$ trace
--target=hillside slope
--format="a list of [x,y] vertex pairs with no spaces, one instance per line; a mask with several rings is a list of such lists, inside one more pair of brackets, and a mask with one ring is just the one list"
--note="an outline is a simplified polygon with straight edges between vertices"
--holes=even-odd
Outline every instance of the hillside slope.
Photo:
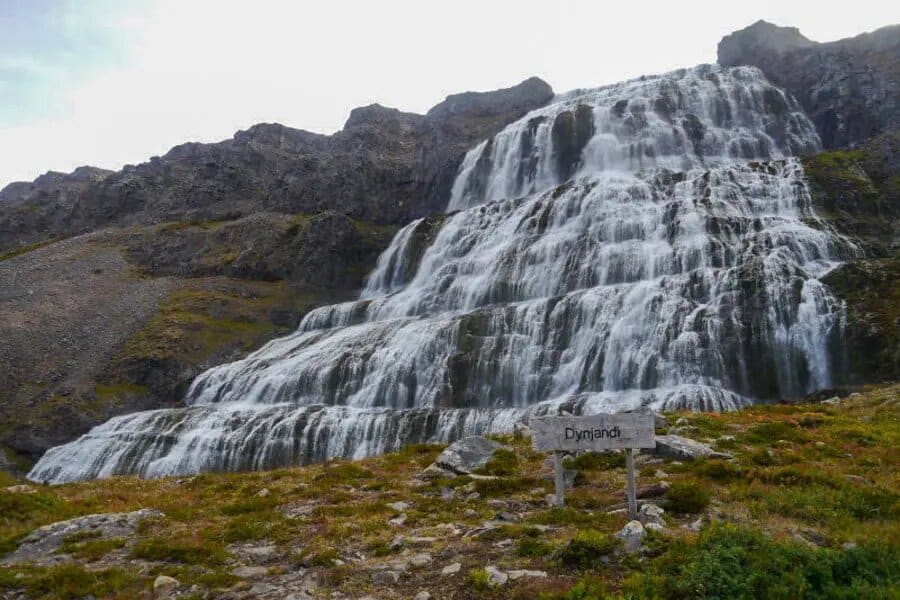
[[[667,433],[697,439],[734,458],[673,458],[642,453],[637,456],[642,525],[629,522],[623,508],[624,458],[621,454],[584,454],[566,461],[575,486],[567,492],[567,508],[549,508],[544,497],[552,488],[548,458],[532,450],[527,436],[499,438],[509,449],[494,450],[492,459],[468,476],[430,467],[441,448],[417,445],[379,458],[263,472],[146,480],[129,477],[47,488],[7,479],[0,493],[0,596],[10,598],[124,598],[155,597],[212,598],[508,598],[558,600],[622,598],[891,598],[900,584],[900,456],[900,387],[893,385],[819,403],[758,406],[730,414],[672,414]],[[137,512],[123,516],[93,517],[31,532],[40,526],[95,513]]]

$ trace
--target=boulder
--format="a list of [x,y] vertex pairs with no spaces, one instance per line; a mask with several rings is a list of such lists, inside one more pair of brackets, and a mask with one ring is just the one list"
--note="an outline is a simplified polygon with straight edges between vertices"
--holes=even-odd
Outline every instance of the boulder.
[[170,598],[174,595],[179,585],[178,580],[169,576],[163,575],[158,575],[153,582],[153,595],[157,600]]
[[488,584],[492,587],[497,587],[505,585],[509,579],[509,576],[504,572],[489,564],[485,569],[488,576]]
[[142,509],[137,511],[122,513],[103,513],[84,516],[43,526],[33,531],[20,542],[19,547],[0,562],[4,564],[14,564],[26,562],[38,562],[50,559],[66,538],[78,534],[90,534],[99,538],[129,537],[133,535],[141,521],[148,518],[158,518],[164,516],[162,512],[152,509]]
[[646,536],[646,531],[642,523],[637,520],[632,520],[623,527],[615,536],[624,542],[625,551],[629,553],[635,553],[640,549],[643,541]]
[[437,458],[434,463],[437,467],[459,475],[466,475],[485,465],[493,456],[498,449],[510,449],[499,443],[481,436],[471,436],[456,441],[446,448]]
[[462,565],[458,562],[449,564],[442,569],[441,574],[445,576],[450,575],[458,574],[461,570]]
[[700,442],[676,435],[663,435],[656,437],[656,445],[654,449],[645,450],[645,452],[666,458],[677,460],[692,460],[698,458],[714,458],[729,459],[734,458],[729,454],[715,451],[709,446]]

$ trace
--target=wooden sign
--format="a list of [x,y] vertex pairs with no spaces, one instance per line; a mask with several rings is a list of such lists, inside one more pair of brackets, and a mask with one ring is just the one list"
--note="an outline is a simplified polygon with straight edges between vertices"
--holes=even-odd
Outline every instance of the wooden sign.
[[652,412],[601,414],[584,416],[546,417],[531,419],[529,425],[533,431],[532,444],[536,450],[555,452],[555,476],[556,504],[561,507],[564,503],[564,478],[562,460],[563,452],[616,450],[621,449],[625,451],[627,472],[627,493],[629,513],[632,519],[637,518],[636,489],[633,448],[655,448],[655,420]]
[[654,432],[654,418],[652,413],[619,413],[617,414],[600,414],[578,417],[574,416],[533,418],[529,424],[533,431],[532,443],[535,449],[545,451],[577,451],[582,450],[597,451],[632,448],[651,448],[655,447]]

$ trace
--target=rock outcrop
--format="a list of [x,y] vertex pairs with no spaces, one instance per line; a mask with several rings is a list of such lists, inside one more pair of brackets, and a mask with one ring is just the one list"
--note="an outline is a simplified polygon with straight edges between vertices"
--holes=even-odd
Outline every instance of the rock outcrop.
[[456,170],[466,150],[531,110],[548,102],[554,95],[549,85],[534,77],[514,87],[492,92],[453,95],[423,116],[374,105],[353,109],[343,129],[330,137],[275,124],[260,124],[236,133],[232,139],[213,144],[187,143],[172,148],[167,154],[114,173],[83,167],[68,175],[49,173],[30,183],[14,183],[0,191],[0,251],[114,225],[233,219],[263,211],[286,213],[316,213],[331,210],[381,224],[398,224],[444,208]]
[[864,143],[871,137],[900,125],[900,25],[893,25],[854,37],[827,43],[818,43],[805,38],[796,28],[782,27],[763,21],[758,22],[723,38],[718,47],[718,63],[724,66],[753,65],[761,68],[772,82],[787,89],[800,101],[815,124],[825,147],[833,148]]

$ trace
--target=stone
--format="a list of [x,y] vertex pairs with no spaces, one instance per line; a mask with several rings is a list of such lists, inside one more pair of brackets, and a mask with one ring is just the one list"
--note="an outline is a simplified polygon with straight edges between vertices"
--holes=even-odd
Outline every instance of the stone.
[[264,498],[270,495],[270,490],[267,488],[262,488],[257,494],[258,497]]
[[649,453],[671,459],[682,460],[693,460],[697,458],[712,458],[729,459],[734,458],[729,454],[715,451],[709,446],[700,442],[679,436],[675,435],[656,436],[656,448],[645,450]]
[[800,533],[803,537],[819,547],[831,547],[831,539],[825,534],[816,530],[805,528],[800,530]]
[[160,518],[165,515],[157,510],[144,508],[137,511],[122,513],[103,513],[84,516],[54,523],[37,528],[21,540],[17,549],[1,560],[0,564],[16,564],[26,562],[33,562],[37,564],[48,561],[57,562],[60,555],[54,556],[54,552],[60,547],[66,538],[76,534],[89,533],[102,539],[133,536],[142,521],[149,518]]
[[688,524],[683,525],[683,528],[693,532],[699,532],[702,528],[705,522],[705,518],[701,517]]
[[383,570],[381,571],[377,571],[373,574],[372,579],[373,583],[377,585],[394,585],[400,580],[400,573],[389,570]]
[[440,467],[435,464],[431,464],[422,471],[419,475],[420,478],[425,479],[430,479],[453,478],[457,477],[457,474],[449,470]]
[[864,477],[852,474],[845,474],[844,477],[847,481],[858,484],[867,484],[868,482]]
[[31,494],[36,492],[37,490],[32,486],[24,484],[20,484],[18,485],[9,486],[5,488],[6,491],[12,493],[18,493]]
[[273,545],[265,545],[263,546],[252,546],[243,548],[242,552],[252,560],[257,563],[264,563],[271,562],[277,556],[277,548]]
[[504,572],[489,564],[485,569],[488,576],[488,584],[492,587],[497,587],[505,585],[509,579],[509,576]]
[[406,514],[401,514],[389,520],[390,525],[397,527],[403,526],[406,522],[408,518]]
[[266,567],[258,566],[242,566],[232,570],[232,574],[237,577],[244,579],[255,579],[264,577],[268,574],[268,570]]
[[164,575],[158,575],[153,582],[153,594],[155,599],[163,599],[172,597],[176,591],[179,585],[178,580],[172,577]]
[[480,499],[481,495],[477,492],[471,492],[465,497],[465,501],[470,502]]
[[420,536],[412,536],[407,539],[408,544],[413,546],[430,545],[434,544],[439,541],[439,538],[430,536],[426,537]]
[[670,487],[670,484],[666,481],[661,481],[654,484],[642,486],[638,486],[636,490],[636,498],[641,499],[658,497],[664,495]]
[[393,551],[399,550],[403,546],[404,542],[404,535],[396,535],[391,541],[388,545],[388,548]]
[[497,548],[504,548],[511,547],[514,542],[510,537],[505,539],[499,540],[492,545]]
[[666,523],[665,522],[663,517],[665,510],[653,503],[648,502],[641,505],[638,511],[638,519],[642,524],[655,523],[663,525]]
[[468,475],[486,464],[494,455],[497,450],[510,448],[497,442],[481,436],[469,436],[456,441],[446,448],[437,458],[434,464],[443,469],[448,470],[459,475]]
[[665,429],[669,427],[669,423],[668,419],[665,415],[658,413],[654,413],[654,427],[657,429]]
[[469,508],[463,512],[463,515],[467,518],[477,518],[479,515],[477,511],[473,509]]
[[400,501],[387,504],[388,507],[398,512],[399,513],[403,513],[411,507],[411,503]]
[[508,511],[504,511],[497,514],[496,519],[502,521],[511,522],[515,522],[519,520],[518,516]]
[[646,532],[641,522],[637,520],[632,520],[623,527],[615,536],[624,542],[625,551],[629,553],[635,553],[641,548],[643,541],[646,536]]
[[415,595],[413,600],[431,600],[432,596],[428,591],[424,591],[424,590],[419,592]]
[[680,417],[675,421],[675,425],[678,426],[682,426],[689,425],[689,421],[685,418],[684,417]]
[[458,562],[449,564],[442,569],[441,574],[445,576],[449,575],[458,574],[461,570],[462,565]]
[[840,398],[836,396],[835,396],[822,401],[821,403],[824,404],[832,405],[836,405],[840,403]]
[[666,532],[667,530],[664,524],[656,522],[649,522],[645,524],[645,529],[652,530],[657,532],[662,533]]
[[533,435],[533,430],[525,423],[518,422],[514,424],[513,432],[515,437],[524,438],[529,438]]
[[430,554],[424,553],[417,553],[419,554],[414,554],[408,557],[407,558],[408,563],[414,567],[420,568],[426,566],[432,562],[432,558]]
[[696,435],[699,431],[698,427],[687,425],[681,426],[676,426],[669,429],[668,433],[672,435],[686,436],[687,435]]
[[519,569],[521,570],[510,570],[506,572],[510,580],[514,581],[523,578],[545,578],[549,575],[544,571]]

